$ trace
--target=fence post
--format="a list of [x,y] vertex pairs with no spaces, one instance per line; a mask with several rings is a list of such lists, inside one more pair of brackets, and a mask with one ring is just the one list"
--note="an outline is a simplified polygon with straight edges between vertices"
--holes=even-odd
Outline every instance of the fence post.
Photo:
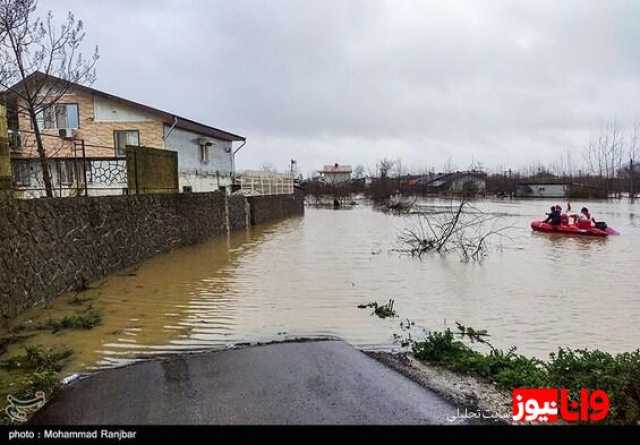
[[12,177],[11,163],[9,143],[8,132],[8,125],[5,106],[0,103],[0,193],[5,194],[11,194],[13,178]]

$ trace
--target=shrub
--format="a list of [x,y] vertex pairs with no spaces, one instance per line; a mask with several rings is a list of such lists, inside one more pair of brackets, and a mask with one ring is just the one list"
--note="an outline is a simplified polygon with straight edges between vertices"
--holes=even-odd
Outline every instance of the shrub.
[[567,387],[575,396],[581,388],[596,388],[605,390],[609,396],[611,404],[611,418],[620,423],[635,423],[640,421],[640,350],[613,355],[597,350],[590,350],[584,349],[574,350],[560,348],[557,353],[552,353],[546,366],[550,381],[556,386]]
[[485,331],[465,330],[459,325],[460,333],[454,334],[449,328],[443,332],[429,332],[423,340],[412,342],[412,350],[417,359],[442,366],[453,370],[484,378],[494,382],[498,387],[509,390],[518,387],[561,387],[569,389],[573,397],[577,397],[581,388],[598,389],[605,390],[609,396],[611,405],[607,422],[612,423],[635,424],[640,422],[640,350],[633,352],[613,355],[602,351],[581,349],[575,350],[560,348],[546,361],[531,358],[515,353],[515,347],[505,352],[495,348],[485,340],[481,340],[491,348],[489,353],[476,351],[454,336],[458,335],[464,337],[469,332],[487,335]]
[[41,328],[50,329],[55,333],[62,330],[69,329],[74,329],[78,330],[83,329],[88,330],[93,328],[102,322],[102,317],[101,313],[93,309],[86,312],[69,315],[58,320],[50,319],[41,326]]
[[73,353],[71,349],[65,348],[52,348],[45,350],[40,346],[26,346],[24,355],[14,356],[0,363],[0,366],[6,369],[32,369],[38,372],[50,370],[56,372],[60,372],[68,359]]

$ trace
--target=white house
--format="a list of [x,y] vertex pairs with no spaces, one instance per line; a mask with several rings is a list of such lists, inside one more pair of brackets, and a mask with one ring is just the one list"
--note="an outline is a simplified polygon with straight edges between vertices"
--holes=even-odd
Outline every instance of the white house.
[[327,184],[334,185],[349,182],[351,179],[352,171],[352,167],[349,165],[340,165],[336,163],[332,165],[325,165],[322,170],[319,171],[320,179],[323,182]]
[[536,180],[524,181],[516,185],[516,196],[521,197],[555,198],[562,198],[567,196],[569,189],[570,183],[558,180],[549,179],[545,180]]

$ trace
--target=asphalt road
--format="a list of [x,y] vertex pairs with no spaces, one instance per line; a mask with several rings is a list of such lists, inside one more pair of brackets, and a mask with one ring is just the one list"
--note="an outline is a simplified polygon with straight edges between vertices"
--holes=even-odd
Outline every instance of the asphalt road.
[[169,359],[146,361],[127,367],[100,372],[65,387],[40,411],[30,420],[32,424],[300,424],[432,424],[447,423],[447,417],[456,414],[456,407],[416,383],[341,341],[310,341],[279,343],[215,352],[177,356]]

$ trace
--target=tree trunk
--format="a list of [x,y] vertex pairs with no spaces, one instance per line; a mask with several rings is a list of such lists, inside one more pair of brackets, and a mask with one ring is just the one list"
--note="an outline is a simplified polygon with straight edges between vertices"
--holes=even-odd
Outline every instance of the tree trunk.
[[29,112],[33,126],[36,142],[37,151],[39,156],[42,171],[44,186],[45,186],[46,196],[50,198],[53,197],[53,188],[45,151],[39,126],[38,127],[37,119],[36,115],[31,106]]
[[9,143],[8,136],[6,114],[4,105],[0,103],[0,194],[12,190],[12,175]]

